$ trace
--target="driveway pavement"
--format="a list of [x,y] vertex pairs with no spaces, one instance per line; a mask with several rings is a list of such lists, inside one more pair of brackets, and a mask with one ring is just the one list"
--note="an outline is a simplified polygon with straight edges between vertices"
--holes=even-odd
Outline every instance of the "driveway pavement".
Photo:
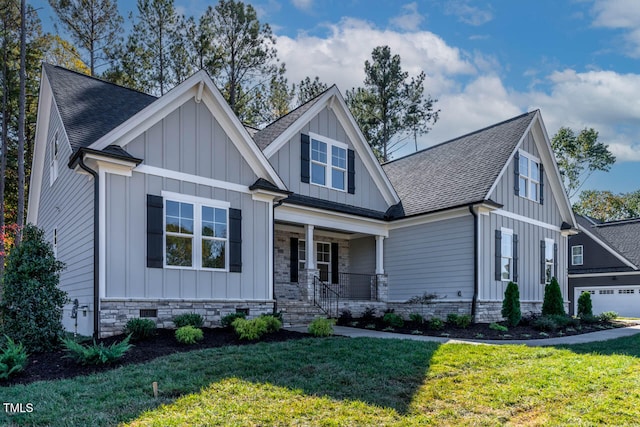
[[[611,329],[583,334],[560,337],[540,339],[520,340],[487,340],[463,339],[417,335],[399,334],[395,333],[339,326],[334,326],[334,334],[337,335],[351,337],[365,337],[389,339],[403,339],[419,341],[426,341],[444,343],[498,344],[520,344],[530,346],[550,346],[562,344],[575,344],[602,341],[623,337],[635,335],[640,333],[640,325],[636,325],[622,328]],[[307,332],[307,327],[293,327],[288,329],[301,332]]]

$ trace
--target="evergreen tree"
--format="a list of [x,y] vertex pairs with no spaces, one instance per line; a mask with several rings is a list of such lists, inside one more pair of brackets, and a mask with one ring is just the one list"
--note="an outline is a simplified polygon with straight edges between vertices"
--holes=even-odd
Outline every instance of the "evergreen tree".
[[437,101],[424,94],[425,73],[421,73],[416,77],[408,81],[408,73],[402,70],[400,56],[391,54],[389,46],[375,47],[372,53],[372,61],[365,61],[365,79],[363,88],[355,88],[347,92],[347,102],[362,131],[374,150],[382,161],[388,161],[392,153],[403,146],[407,138],[412,135],[417,144],[417,137],[429,131],[429,124],[437,121],[439,111],[432,110]]
[[323,82],[321,82],[318,76],[315,76],[314,80],[311,80],[308,76],[299,83],[297,87],[293,86],[296,92],[298,106],[303,104],[314,98],[320,94],[328,89],[328,85]]
[[87,52],[88,60],[83,62],[89,64],[90,75],[95,76],[97,67],[103,62],[109,59],[111,54],[110,49],[119,43],[121,38],[123,18],[118,11],[116,2],[109,0],[49,0],[50,5],[78,48]]
[[593,315],[591,295],[590,293],[585,291],[580,296],[578,299],[577,315],[582,318],[587,317],[592,317]]
[[517,284],[510,281],[505,291],[502,308],[501,314],[507,321],[510,326],[517,326],[521,319],[521,310],[519,296],[519,290]]
[[559,284],[556,278],[552,277],[550,282],[545,287],[544,299],[542,309],[542,315],[566,315],[564,307],[564,303]]

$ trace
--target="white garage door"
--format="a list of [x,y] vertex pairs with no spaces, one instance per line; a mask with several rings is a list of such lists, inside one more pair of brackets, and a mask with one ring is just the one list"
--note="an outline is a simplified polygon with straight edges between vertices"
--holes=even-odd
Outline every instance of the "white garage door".
[[640,317],[640,286],[622,286],[618,287],[601,287],[575,288],[575,313],[577,313],[577,300],[584,290],[591,293],[592,304],[593,308],[593,314],[596,315],[606,311],[616,311],[620,316],[631,317]]

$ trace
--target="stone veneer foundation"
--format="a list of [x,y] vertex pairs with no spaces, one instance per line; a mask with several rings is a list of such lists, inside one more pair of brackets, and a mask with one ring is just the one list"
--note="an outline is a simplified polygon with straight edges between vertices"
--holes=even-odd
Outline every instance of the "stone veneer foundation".
[[265,301],[220,301],[212,300],[208,301],[198,300],[162,300],[156,301],[125,299],[120,300],[111,299],[101,301],[100,316],[100,334],[102,338],[122,333],[128,320],[140,317],[140,310],[157,310],[157,317],[148,317],[153,320],[158,328],[175,328],[173,320],[176,316],[187,313],[199,313],[204,319],[204,327],[219,326],[221,318],[228,314],[238,311],[249,311],[249,317],[255,317],[260,315],[273,313],[275,302],[271,300]]

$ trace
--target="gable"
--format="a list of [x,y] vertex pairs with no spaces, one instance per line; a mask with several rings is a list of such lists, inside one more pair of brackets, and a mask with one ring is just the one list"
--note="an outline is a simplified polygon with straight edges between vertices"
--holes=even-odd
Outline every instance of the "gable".
[[[629,264],[629,262],[623,258],[600,240],[596,240],[588,234],[583,231],[577,235],[569,237],[569,272],[573,273],[586,271],[591,272],[618,271],[630,271],[635,270]],[[571,264],[571,248],[574,246],[583,246],[583,264],[575,266]]]
[[[269,157],[270,162],[283,180],[288,189],[299,195],[350,205],[381,212],[385,212],[390,206],[377,185],[356,147],[337,117],[333,109],[325,107],[307,122]],[[346,156],[349,151],[353,152],[353,195],[348,191],[347,178],[349,168],[345,158],[345,164],[347,168],[343,190],[337,190],[328,185],[323,186],[314,184],[308,177],[310,171],[306,170],[307,176],[306,183],[302,178],[302,171],[303,167],[301,159],[304,151],[302,141],[306,136],[311,141],[320,141],[328,147],[327,160],[328,158],[327,175],[331,170],[331,146],[347,149]],[[308,144],[306,150],[310,150]]]

